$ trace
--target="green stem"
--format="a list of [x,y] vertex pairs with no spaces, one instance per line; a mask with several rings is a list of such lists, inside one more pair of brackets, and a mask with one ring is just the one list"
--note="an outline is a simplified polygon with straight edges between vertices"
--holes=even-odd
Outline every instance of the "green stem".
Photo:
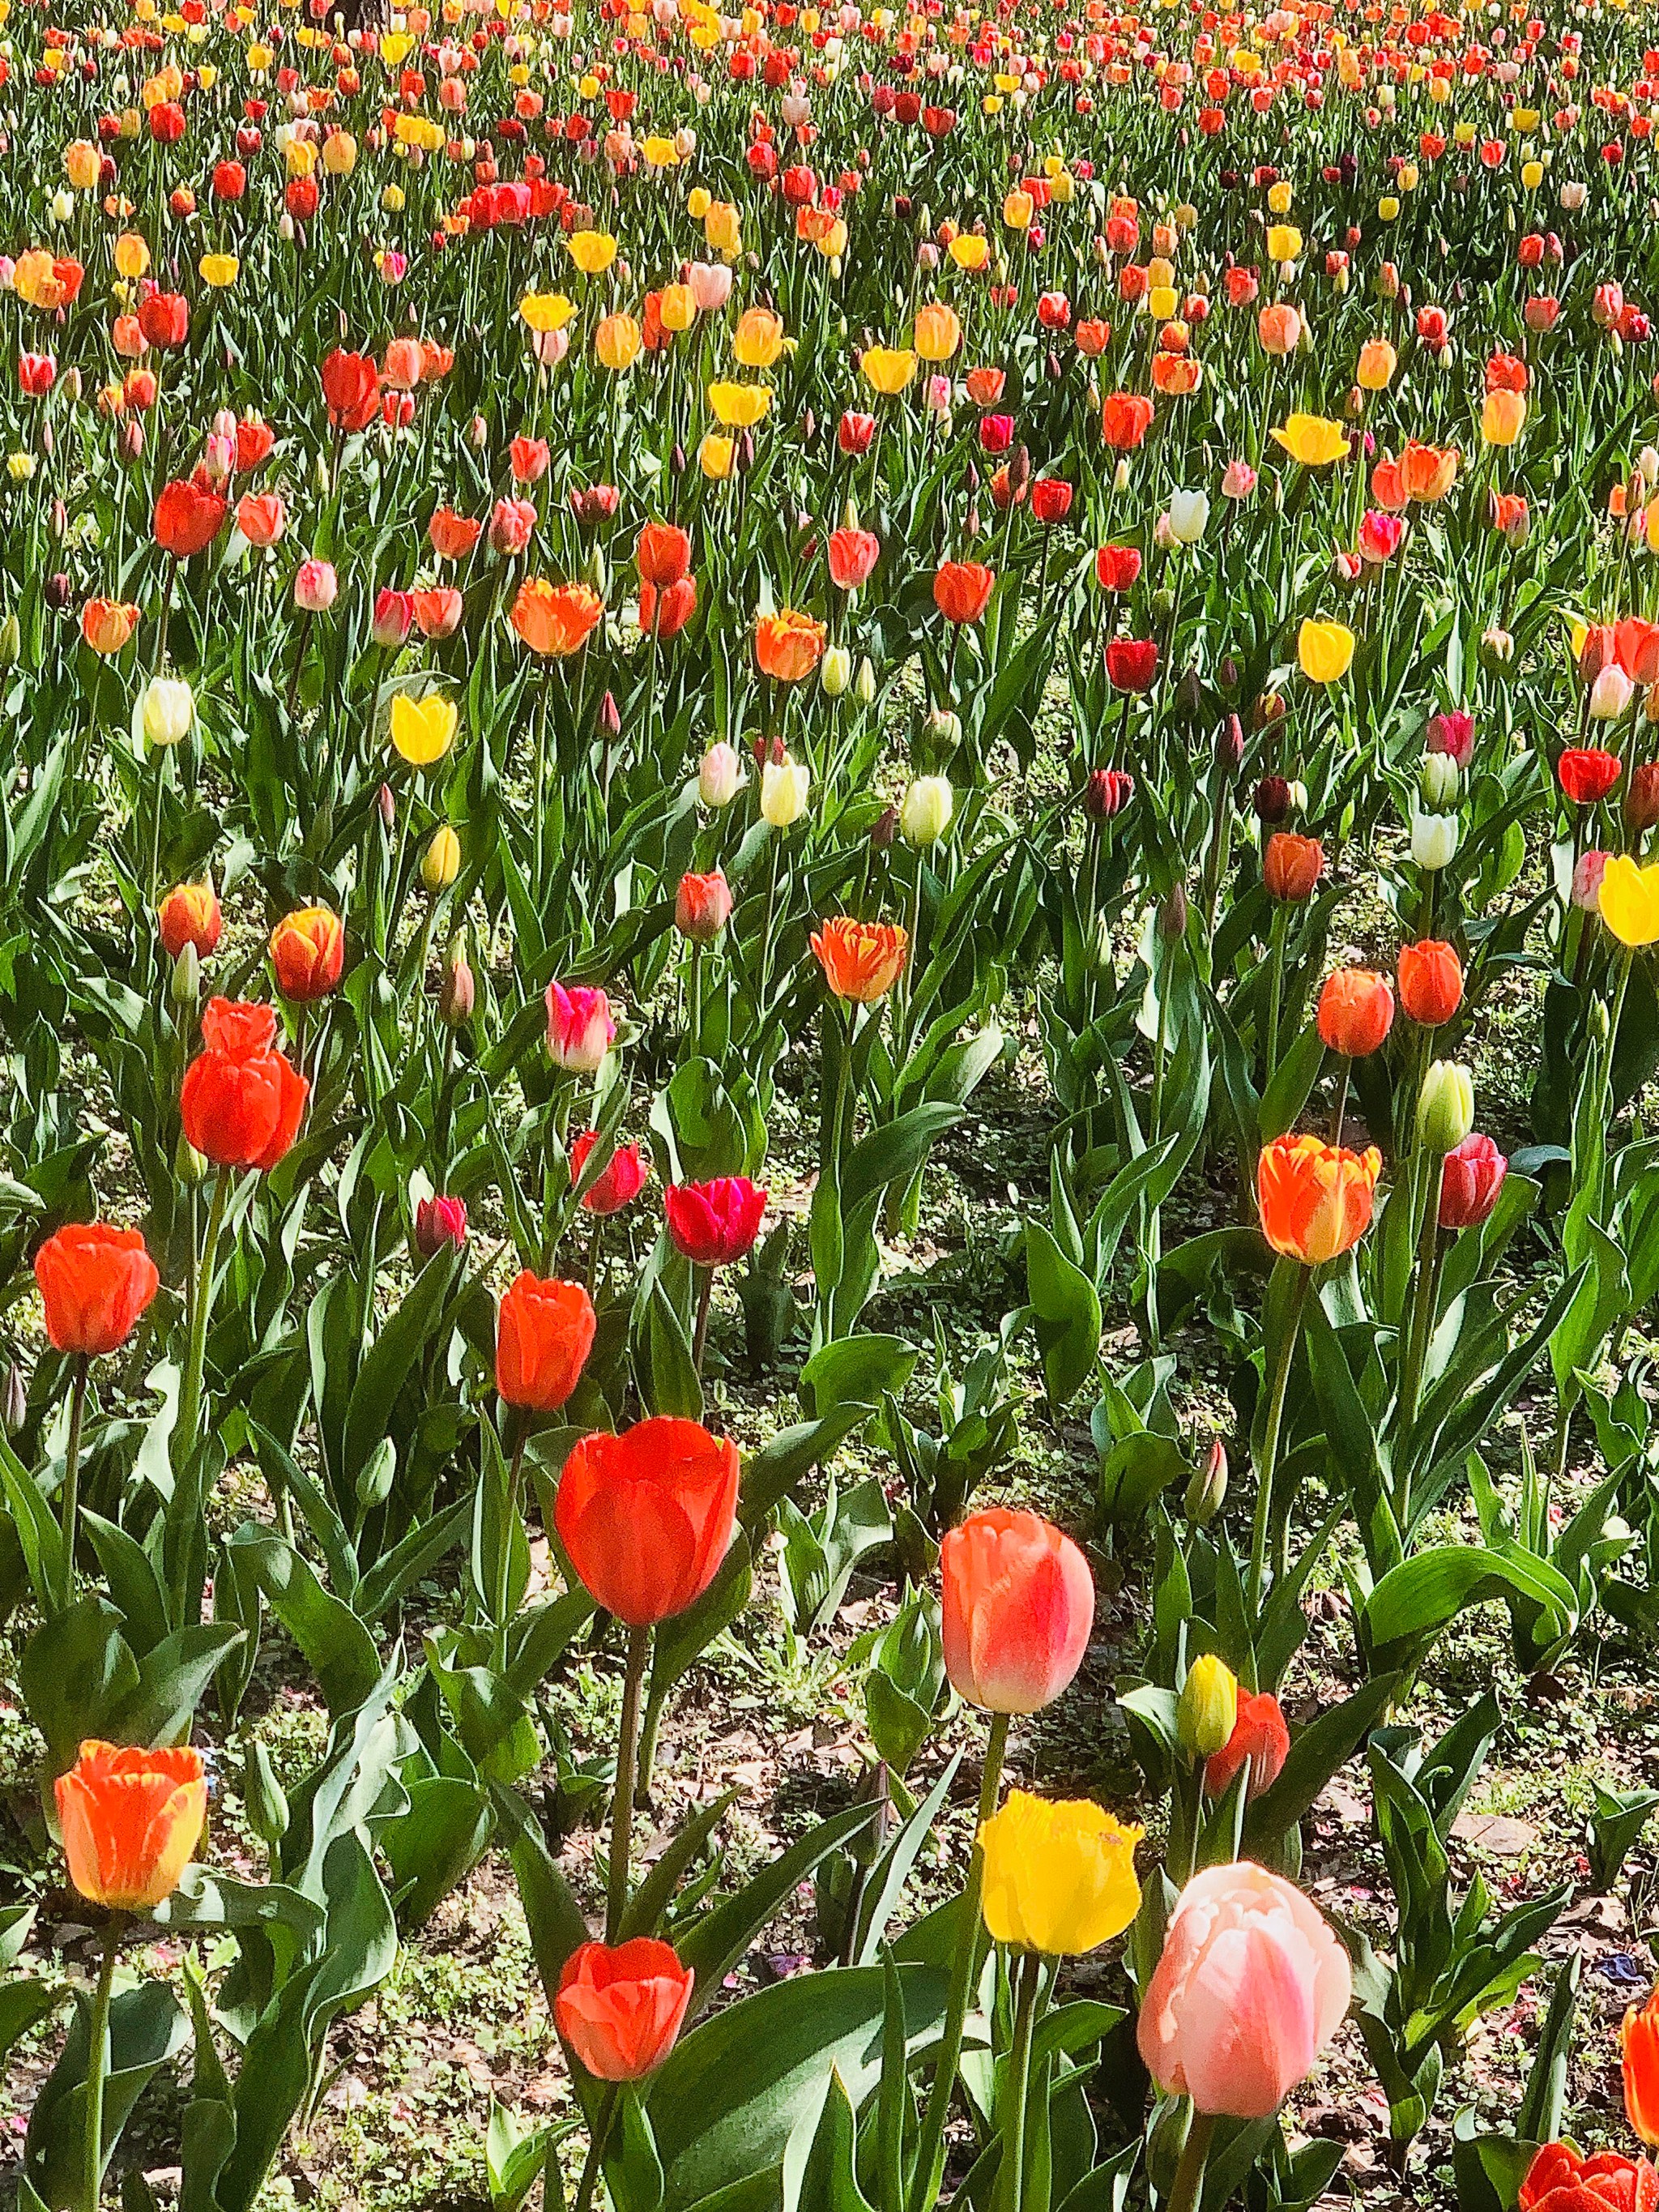
[[1163,2212],[1194,2212],[1200,2203],[1209,2147],[1215,2126],[1215,2116],[1194,2111],[1170,2197]]
[[1021,1954],[1015,1972],[1016,1982],[1014,2031],[1005,2093],[1006,2108],[999,2201],[1005,2212],[1023,2212],[1024,2179],[1026,2117],[1029,2099],[1032,2041],[1042,1976],[1042,1959],[1037,1953]]
[[1333,1147],[1340,1147],[1353,1062],[1345,1055],[1342,1060],[1338,1091],[1331,1115],[1329,1142]]
[[102,1960],[92,2005],[85,2094],[85,2125],[81,2212],[98,2212],[104,2168],[103,2141],[104,2093],[108,2065],[108,2033],[114,1973],[125,1915],[112,1914],[105,1932]]
[[714,1279],[714,1270],[712,1266],[700,1269],[701,1278],[692,1348],[694,1370],[700,1381],[703,1364]]
[[956,1948],[952,1978],[935,2072],[922,2122],[914,2167],[909,2212],[929,2212],[936,2203],[943,2174],[942,2148],[945,2125],[958,2069],[964,2025],[980,1951],[980,1921],[984,1880],[984,1856],[978,1833],[997,1808],[1010,1721],[1006,1713],[992,1715],[981,1784],[978,1818],[964,1895],[964,1929]]
[[1288,905],[1281,900],[1276,907],[1273,921],[1270,995],[1267,1036],[1266,1085],[1271,1083],[1277,1065],[1288,912]]
[[1254,1620],[1261,1612],[1272,1502],[1287,1388],[1311,1273],[1304,1267],[1298,1267],[1291,1306],[1286,1321],[1271,1389],[1254,1518],[1249,1595],[1250,1614]]
[[75,1559],[78,1525],[79,1460],[84,1408],[89,1371],[89,1356],[82,1352],[75,1356],[61,1504],[63,1553],[61,1604],[65,1611],[73,1603],[75,1589]]
[[200,1258],[194,1279],[185,1376],[181,1392],[177,1433],[185,1452],[194,1452],[199,1442],[206,1340],[210,1316],[216,1255],[230,1190],[230,1171],[222,1166],[216,1175]]
[[589,2146],[582,2170],[575,2202],[575,2212],[589,2212],[603,2156],[620,2094],[620,2084],[607,2084],[590,2131]]
[[1408,1471],[1409,1455],[1403,1447],[1419,1411],[1424,1369],[1433,1328],[1433,1308],[1439,1273],[1438,1246],[1439,1182],[1444,1166],[1425,1155],[1419,1198],[1423,1213],[1418,1236],[1414,1286],[1408,1321],[1401,1393],[1400,1449],[1401,1467],[1393,1502],[1395,1516],[1403,1533],[1409,1508]]
[[606,1931],[606,1942],[615,1946],[621,1939],[621,1928],[628,1901],[629,1869],[641,1692],[649,1642],[649,1628],[635,1626],[629,1632],[617,1761],[610,1851]]

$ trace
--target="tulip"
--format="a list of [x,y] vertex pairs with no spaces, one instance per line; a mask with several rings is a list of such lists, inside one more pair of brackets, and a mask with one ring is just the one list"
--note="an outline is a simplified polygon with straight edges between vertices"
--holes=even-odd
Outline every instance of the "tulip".
[[555,586],[541,579],[526,579],[520,586],[508,615],[513,627],[525,644],[540,657],[565,658],[580,650],[604,615],[604,601],[586,584]]
[[1121,694],[1142,695],[1150,690],[1156,676],[1159,656],[1156,640],[1115,638],[1109,641],[1104,653],[1105,671],[1113,689]]
[[580,1285],[541,1278],[522,1270],[502,1297],[498,1314],[495,1354],[495,1385],[503,1403],[532,1413],[554,1412],[563,1407],[574,1391],[593,1342],[597,1320],[588,1294]]
[[313,615],[328,611],[337,595],[337,576],[333,565],[326,561],[311,558],[301,562],[295,574],[293,594],[295,605],[304,612]]
[[843,646],[831,646],[825,648],[820,665],[820,686],[826,696],[835,700],[843,696],[850,687],[852,680],[852,663],[849,651]]
[[1283,427],[1272,430],[1273,439],[1293,459],[1307,467],[1324,466],[1347,457],[1349,450],[1348,435],[1340,424],[1324,417],[1298,412],[1291,414]]
[[1474,1106],[1473,1082],[1469,1069],[1459,1063],[1435,1060],[1425,1071],[1419,1087],[1416,1111],[1417,1143],[1424,1148],[1442,1158],[1462,1143],[1473,1128]]
[[1445,1154],[1443,1163],[1437,1213],[1439,1227],[1458,1231],[1483,1224],[1493,1212],[1507,1172],[1508,1162],[1490,1137],[1481,1133],[1470,1133]]
[[199,1838],[206,1815],[207,1790],[200,1753],[188,1747],[144,1751],[90,1740],[82,1744],[76,1763],[54,1782],[54,1795],[70,1880],[81,1896],[112,1911],[149,1913],[174,1890]]
[[665,1223],[674,1248],[695,1265],[709,1268],[730,1265],[746,1255],[757,1239],[769,1192],[744,1176],[718,1178],[704,1184],[669,1185],[664,1198]]
[[1062,1532],[1033,1513],[997,1508],[975,1513],[943,1539],[940,1555],[944,1656],[948,1676],[959,1694],[982,1709],[1000,1715],[1031,1713],[1054,1701],[1070,1683],[1080,1666],[1093,1627],[1095,1595],[1092,1577],[1081,1552]]
[[194,720],[194,700],[190,684],[182,679],[156,677],[145,687],[141,710],[142,725],[147,742],[157,750],[178,745],[189,733]]
[[793,683],[803,679],[815,670],[824,649],[828,627],[823,622],[787,608],[780,613],[763,616],[757,622],[755,641],[756,659],[763,673],[777,682]]
[[1243,1863],[1204,1869],[1182,1892],[1167,1929],[1161,1957],[1144,1994],[1137,2030],[1139,2050],[1157,2086],[1165,2093],[1190,2095],[1198,2115],[1267,2119],[1310,2070],[1346,2015],[1352,1991],[1347,1955],[1317,1910],[1291,1884],[1257,1866]]
[[222,914],[211,882],[176,885],[160,902],[157,911],[159,936],[168,959],[177,961],[187,945],[202,958],[215,951],[222,932]]
[[1321,842],[1293,832],[1279,831],[1269,838],[1262,863],[1263,882],[1271,896],[1280,902],[1302,902],[1310,897],[1324,871],[1324,852]]
[[593,1941],[579,1945],[564,1964],[553,2010],[558,2032],[584,2068],[597,2079],[611,2082],[641,2081],[663,2063],[673,2047],[684,2022],[695,1981],[690,1969],[682,1967],[672,1946],[653,1937],[639,1936],[613,1948]]
[[1647,2160],[1635,2161],[1609,2150],[1586,2157],[1570,2143],[1554,2142],[1539,2148],[1522,2182],[1517,2198],[1519,2212],[1653,2212],[1659,2204],[1659,2174]]
[[1481,433],[1486,444],[1496,447],[1510,447],[1516,441],[1525,423],[1528,410],[1527,399],[1518,392],[1500,389],[1488,392],[1482,404]]
[[775,830],[783,830],[792,826],[805,811],[810,788],[810,772],[805,765],[796,763],[786,754],[781,761],[767,760],[762,769],[760,804],[763,818]]
[[598,1603],[634,1628],[646,1627],[684,1612],[701,1596],[718,1571],[732,1537],[738,1490],[739,1458],[732,1441],[717,1439],[695,1421],[664,1416],[643,1420],[617,1437],[599,1432],[584,1437],[571,1452],[560,1479],[556,1509],[557,1532],[577,1575]]
[[1620,720],[1628,708],[1634,688],[1631,677],[1617,662],[1612,662],[1600,669],[1591,683],[1587,711],[1593,720],[1611,721]]
[[1140,1890],[1133,1866],[1134,1850],[1145,1831],[1125,1825],[1091,1800],[1052,1803],[1015,1790],[997,1814],[981,1826],[978,1837],[984,1858],[982,1915],[993,1939],[1029,1951],[1051,1955],[1073,1955],[1095,1949],[1128,1926],[1140,1906]]
[[[639,1145],[616,1145],[609,1159],[580,1200],[583,1209],[599,1217],[607,1217],[621,1210],[639,1195],[649,1176],[649,1165]],[[570,1172],[573,1187],[579,1184],[599,1135],[592,1129],[578,1135],[570,1148]]]
[[900,809],[900,831],[908,844],[925,848],[939,842],[949,828],[954,813],[954,795],[949,780],[941,775],[915,778],[906,791]]
[[677,892],[675,925],[681,934],[697,945],[709,943],[718,938],[731,916],[734,902],[722,871],[718,868],[705,876],[689,872],[683,876]]
[[416,1206],[414,1229],[415,1244],[422,1259],[430,1259],[447,1246],[459,1250],[465,1243],[468,1217],[465,1201],[454,1196],[434,1195],[421,1199]]
[[1370,1224],[1382,1157],[1375,1146],[1359,1154],[1323,1144],[1310,1134],[1278,1136],[1262,1148],[1258,1163],[1258,1199],[1263,1233],[1274,1249],[1311,1268],[1338,1256],[1356,1243]]
[[1413,808],[1410,849],[1413,861],[1425,872],[1433,872],[1445,868],[1455,856],[1459,845],[1459,820],[1455,815],[1431,813]]
[[555,1065],[570,1073],[590,1074],[598,1072],[616,1037],[616,1025],[605,990],[577,985],[568,988],[556,980],[549,984],[545,996],[548,1048]]
[[1171,494],[1169,512],[1170,532],[1175,543],[1184,545],[1194,544],[1204,536],[1209,517],[1210,503],[1206,493],[1200,490],[1176,490]]
[[731,804],[746,781],[740,757],[733,746],[722,739],[709,745],[700,763],[698,775],[698,793],[703,805],[720,810]]
[[459,838],[454,829],[447,824],[441,824],[434,830],[422,855],[421,873],[424,887],[434,896],[453,885],[458,877],[461,855]]
[[319,1000],[333,991],[342,976],[344,954],[344,927],[339,916],[326,907],[316,906],[296,910],[278,921],[270,933],[269,948],[278,989],[289,1001],[302,1004]]
[[1600,915],[1613,935],[1628,949],[1640,949],[1659,940],[1659,863],[1643,867],[1632,856],[1620,854],[1609,860],[1602,878],[1600,898]]
[[1454,948],[1442,941],[1425,940],[1402,948],[1396,962],[1401,1004],[1410,1018],[1426,1027],[1442,1026],[1454,1017],[1462,1003],[1463,986],[1462,966]]
[[1181,1747],[1189,1759],[1207,1760],[1220,1753],[1233,1736],[1239,1710],[1240,1690],[1236,1678],[1220,1658],[1212,1654],[1201,1654],[1188,1668],[1176,1705],[1176,1734]]
[[1237,1773],[1248,1765],[1247,1800],[1252,1800],[1273,1784],[1281,1771],[1290,1749],[1289,1734],[1277,1698],[1272,1693],[1238,1692],[1233,1724],[1222,1745],[1206,1759],[1204,1790],[1211,1798],[1223,1796]]
[[1558,775],[1565,797],[1576,805],[1595,805],[1606,798],[1618,781],[1621,769],[1617,756],[1598,748],[1568,748],[1558,762]]
[[1361,967],[1335,970],[1322,988],[1316,1016],[1320,1036],[1328,1048],[1352,1059],[1365,1057],[1378,1049],[1390,1031],[1395,1012],[1395,995],[1386,977]]
[[455,702],[441,692],[429,692],[418,698],[401,690],[394,695],[390,704],[388,728],[393,747],[402,758],[416,767],[427,768],[442,758],[453,742],[459,716]]
[[276,1014],[270,1007],[214,998],[204,1011],[201,1025],[204,1049],[187,1069],[180,1090],[179,1108],[185,1136],[195,1152],[223,1167],[270,1171],[286,1156],[296,1136],[310,1087],[275,1045]]
[[878,1002],[891,988],[906,965],[909,946],[908,932],[896,925],[866,922],[845,916],[823,922],[811,938],[811,945],[830,990],[837,998],[867,1006]]
[[1301,623],[1297,638],[1297,659],[1303,673],[1310,682],[1323,684],[1339,680],[1346,673],[1352,659],[1355,642],[1353,633],[1341,623],[1307,618]]
[[1632,2007],[1626,2012],[1620,2032],[1621,2068],[1627,2117],[1634,2134],[1650,2148],[1659,2142],[1659,1992],[1653,1993],[1640,2008]]

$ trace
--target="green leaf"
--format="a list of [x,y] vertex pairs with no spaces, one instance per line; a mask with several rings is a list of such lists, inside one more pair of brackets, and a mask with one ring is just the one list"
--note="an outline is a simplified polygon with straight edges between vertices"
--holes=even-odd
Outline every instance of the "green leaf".
[[247,1571],[263,1592],[271,1609],[302,1650],[331,1713],[349,1712],[362,1704],[373,1691],[380,1672],[380,1662],[372,1636],[346,1602],[325,1589],[306,1561],[275,1532],[248,1521],[233,1533],[228,1547],[238,1571]]
[[1033,1220],[1025,1231],[1025,1251],[1030,1300],[1034,1311],[1047,1395],[1055,1409],[1066,1405],[1096,1369],[1103,1324],[1100,1297],[1094,1284],[1063,1254],[1047,1225]]
[[[82,2151],[86,2132],[85,2080],[90,2042],[90,1999],[77,1995],[76,2011],[56,2064],[34,2100],[24,2145],[24,2171],[28,2183],[49,2208],[64,2207],[79,2202]],[[102,2151],[106,2166],[139,2096],[155,2074],[180,2051],[190,2033],[186,2017],[162,1982],[149,1979],[115,1993],[108,2020],[110,2061],[104,2089]]]
[[823,1820],[766,1865],[737,1893],[717,1903],[695,1922],[678,1943],[682,1963],[692,1968],[697,1978],[691,2001],[691,2014],[699,2014],[719,1993],[725,1978],[799,1882],[806,1879],[823,1860],[872,1826],[880,1808],[874,1801],[848,1807]]

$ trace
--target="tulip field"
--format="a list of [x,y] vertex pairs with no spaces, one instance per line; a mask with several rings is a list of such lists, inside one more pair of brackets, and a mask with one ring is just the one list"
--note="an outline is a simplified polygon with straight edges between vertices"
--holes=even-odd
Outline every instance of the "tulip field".
[[1307,2212],[1322,2202],[1476,2212],[1659,2212],[1659,15],[1632,4],[893,0],[0,0],[0,2203],[23,2212]]

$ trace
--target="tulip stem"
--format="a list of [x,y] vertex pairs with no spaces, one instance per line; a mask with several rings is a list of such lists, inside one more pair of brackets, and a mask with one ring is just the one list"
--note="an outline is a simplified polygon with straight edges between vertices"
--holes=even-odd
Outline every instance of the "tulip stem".
[[1026,2115],[1030,2092],[1031,2048],[1042,1974],[1042,1960],[1036,1952],[1024,1952],[1011,1969],[1014,1985],[1015,2020],[1005,2095],[1006,2101],[999,2199],[1006,2212],[1022,2212],[1024,2184]]
[[606,1942],[613,1946],[621,1940],[621,1928],[628,1901],[629,1857],[641,1693],[649,1645],[649,1628],[634,1626],[629,1632],[617,1759],[609,1867]]
[[692,1347],[694,1371],[701,1382],[706,1345],[714,1279],[714,1268],[710,1265],[698,1270],[701,1277]]
[[1334,1148],[1340,1147],[1351,1081],[1352,1064],[1352,1058],[1343,1055],[1337,1092],[1331,1115],[1329,1142]]
[[1008,1714],[994,1713],[991,1717],[975,1835],[963,1899],[963,1929],[955,1948],[953,1972],[934,2075],[924,2115],[914,2165],[909,2212],[928,2212],[937,2200],[943,2175],[943,2137],[951,2098],[956,2082],[968,2006],[980,1953],[980,1922],[984,1880],[984,1855],[978,1834],[997,1809],[1010,1721]]
[[1215,2116],[1194,2110],[1170,2196],[1164,2212],[1195,2212],[1200,2202],[1209,2148],[1215,2125]]
[[589,2144],[580,2176],[574,2204],[574,2212],[589,2212],[603,2157],[620,2094],[620,2084],[606,2084],[590,2128]]
[[61,1501],[61,1520],[63,1550],[61,1603],[65,1611],[73,1603],[75,1589],[75,1559],[78,1525],[79,1458],[84,1408],[89,1374],[89,1356],[83,1352],[75,1356],[70,1395],[69,1423]]
[[222,1166],[216,1177],[201,1253],[191,1288],[185,1370],[181,1391],[177,1432],[183,1451],[193,1454],[198,1443],[207,1334],[212,1303],[216,1261],[230,1187],[230,1172]]
[[1255,1510],[1249,1591],[1249,1608],[1253,1619],[1259,1617],[1261,1605],[1273,1492],[1285,1399],[1311,1272],[1304,1266],[1297,1266],[1290,1309],[1286,1316],[1270,1394]]
[[85,2093],[85,2122],[82,2212],[98,2212],[104,2168],[103,2130],[105,2084],[108,2069],[109,2025],[114,1974],[125,1916],[112,1912],[106,1929],[100,1973],[92,2003]]
[[1419,1411],[1424,1370],[1432,1333],[1439,1273],[1439,1183],[1443,1175],[1443,1160],[1437,1170],[1432,1153],[1425,1156],[1423,1210],[1418,1240],[1415,1283],[1408,1321],[1400,1400],[1400,1468],[1393,1504],[1403,1540],[1409,1508],[1409,1453],[1404,1449]]

